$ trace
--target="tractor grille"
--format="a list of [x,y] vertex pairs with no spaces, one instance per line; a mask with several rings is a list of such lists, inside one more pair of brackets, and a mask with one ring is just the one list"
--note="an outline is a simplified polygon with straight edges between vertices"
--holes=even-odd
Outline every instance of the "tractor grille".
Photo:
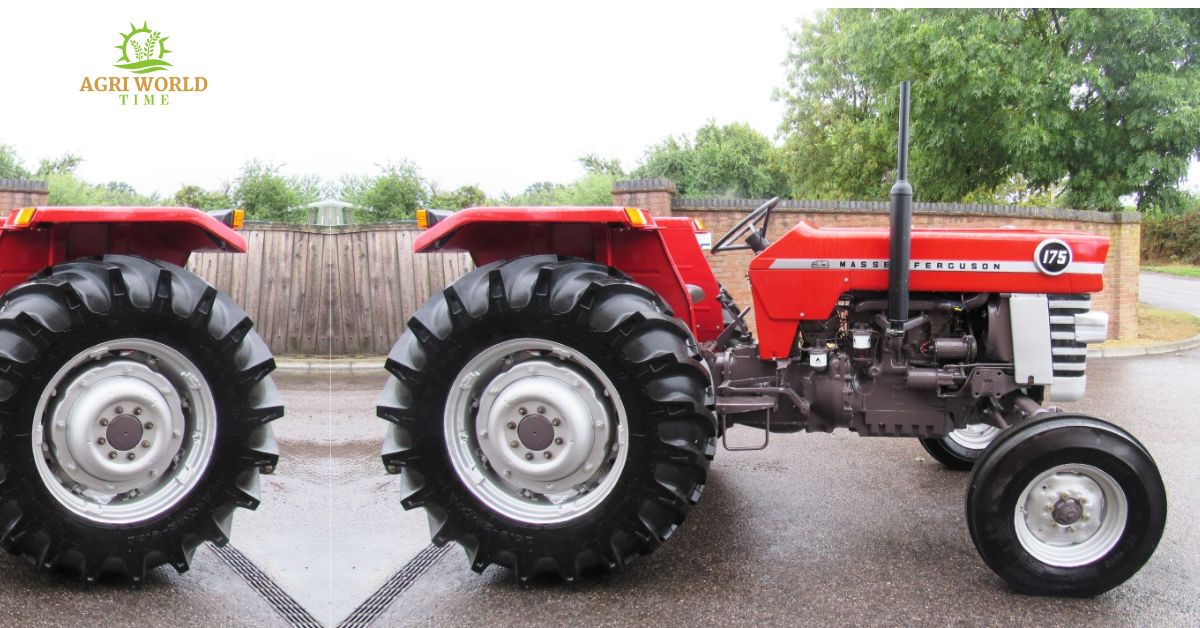
[[1087,350],[1086,343],[1078,338],[1076,315],[1088,313],[1091,306],[1089,294],[1077,295],[1047,295],[1050,319],[1052,364],[1054,377],[1080,377],[1084,375]]
[[1053,382],[1049,389],[1047,399],[1058,401],[1076,401],[1082,398],[1086,385],[1086,359],[1088,343],[1102,342],[1106,339],[1108,318],[1106,313],[1090,311],[1091,302],[1089,294],[1079,295],[1047,295],[1051,342],[1051,363],[1053,375]]

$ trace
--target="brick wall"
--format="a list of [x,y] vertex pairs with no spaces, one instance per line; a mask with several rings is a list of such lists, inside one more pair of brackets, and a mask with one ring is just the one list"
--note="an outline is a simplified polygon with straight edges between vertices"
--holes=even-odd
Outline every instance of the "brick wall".
[[[1129,338],[1137,336],[1138,276],[1141,226],[1139,214],[968,204],[914,203],[914,227],[935,227],[993,228],[1008,225],[1038,229],[1076,229],[1108,236],[1112,241],[1104,272],[1105,290],[1093,296],[1094,307],[1110,314],[1110,337]],[[614,205],[643,207],[659,215],[676,215],[702,219],[716,239],[762,201],[742,199],[682,199],[677,197],[674,184],[664,178],[617,182],[613,191]],[[818,227],[884,227],[888,225],[889,203],[879,201],[819,201],[787,200],[780,203],[772,220],[769,235],[773,240],[801,220],[806,220]],[[747,271],[752,252],[738,251],[708,257],[717,277],[743,307],[751,303]]]
[[46,182],[14,179],[0,179],[0,220],[11,209],[21,207],[48,205],[48,188]]

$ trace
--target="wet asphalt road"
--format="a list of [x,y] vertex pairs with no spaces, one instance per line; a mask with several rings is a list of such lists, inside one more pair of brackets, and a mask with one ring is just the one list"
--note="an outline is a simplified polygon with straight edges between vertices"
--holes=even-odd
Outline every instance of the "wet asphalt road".
[[[570,586],[549,581],[520,587],[506,570],[493,566],[480,576],[470,571],[460,550],[449,551],[394,601],[375,625],[527,625],[547,623],[625,625],[705,622],[738,624],[871,625],[1200,625],[1200,465],[1195,454],[1200,437],[1200,414],[1194,402],[1200,392],[1200,350],[1179,354],[1091,361],[1088,400],[1071,408],[1120,423],[1142,439],[1157,459],[1166,481],[1171,510],[1164,539],[1152,561],[1126,585],[1098,598],[1081,600],[1030,598],[1013,593],[980,562],[967,532],[962,510],[967,475],[943,470],[911,439],[866,439],[851,434],[773,435],[771,447],[762,452],[718,452],[704,499],[674,538],[621,574]],[[263,478],[263,506],[256,512],[237,512],[232,544],[321,622],[334,626],[429,543],[423,511],[404,512],[399,505],[399,478],[385,475],[377,457],[385,423],[374,417],[375,397],[385,377],[379,374],[345,376],[276,374],[289,414],[276,424],[282,460],[275,475]],[[283,618],[207,547],[199,549],[190,572],[178,576],[169,567],[153,571],[141,587],[111,581],[89,586],[60,575],[43,573],[0,552],[0,626],[91,624],[208,626],[219,625],[285,626]],[[1147,285],[1143,276],[1144,300],[1183,289],[1167,307],[1200,303],[1188,295],[1200,282]],[[732,435],[748,441],[758,433],[743,431]]]
[[1200,469],[1196,455],[1200,434],[1200,415],[1195,402],[1200,389],[1200,350],[1183,354],[1094,360],[1089,368],[1089,399],[1070,408],[1112,420],[1132,431],[1153,453],[1165,478],[1171,508],[1165,534],[1156,554],[1138,575],[1114,591],[1092,599],[1033,598],[1014,593],[980,561],[966,528],[963,509],[967,474],[947,471],[928,458],[913,439],[866,439],[849,433],[772,436],[772,445],[762,452],[717,452],[705,497],[676,536],[624,573],[572,586],[547,581],[522,588],[506,570],[493,566],[480,576],[470,571],[461,550],[448,553],[393,604],[377,625],[495,624],[652,625],[733,624],[786,625],[903,625],[1200,626]]
[[1144,303],[1163,308],[1185,311],[1200,316],[1200,279],[1187,278],[1157,273],[1141,273],[1139,277],[1139,300]]

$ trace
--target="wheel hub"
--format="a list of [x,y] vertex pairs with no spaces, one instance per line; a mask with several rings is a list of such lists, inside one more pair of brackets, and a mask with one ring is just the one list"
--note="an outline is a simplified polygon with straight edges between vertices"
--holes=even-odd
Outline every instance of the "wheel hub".
[[216,440],[216,407],[209,388],[196,366],[185,356],[169,346],[148,339],[131,338],[103,343],[78,354],[61,367],[45,387],[34,414],[32,443],[39,475],[51,495],[74,514],[109,525],[141,521],[167,511],[196,485],[213,452]]
[[1053,507],[1052,515],[1054,520],[1057,524],[1065,526],[1075,524],[1082,518],[1083,512],[1083,508],[1079,501],[1074,499],[1060,500]]
[[128,451],[136,447],[142,440],[143,429],[141,421],[129,414],[123,414],[116,417],[110,422],[106,432],[106,440],[111,447],[118,451]]
[[1024,549],[1041,562],[1060,567],[1073,567],[1088,564],[1101,558],[1117,544],[1124,530],[1128,515],[1128,504],[1121,486],[1103,470],[1087,464],[1065,464],[1045,471],[1028,484],[1018,499],[1014,522],[1017,537]]
[[533,451],[544,451],[555,439],[554,430],[550,420],[542,415],[535,414],[522,419],[517,429],[518,436],[521,444],[526,448]]
[[505,341],[484,350],[464,366],[449,390],[445,412],[445,433],[451,464],[467,489],[493,510],[511,518],[532,523],[562,522],[583,514],[600,502],[614,486],[625,460],[629,436],[619,395],[604,372],[585,356],[555,341],[531,338]]

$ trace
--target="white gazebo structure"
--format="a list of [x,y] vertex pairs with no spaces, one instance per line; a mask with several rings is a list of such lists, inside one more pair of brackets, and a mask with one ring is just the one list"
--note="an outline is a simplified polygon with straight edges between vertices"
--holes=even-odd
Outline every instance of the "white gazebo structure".
[[352,208],[356,207],[351,203],[327,198],[322,200],[310,203],[302,206],[307,212],[307,223],[322,226],[334,226],[350,224],[352,220]]

